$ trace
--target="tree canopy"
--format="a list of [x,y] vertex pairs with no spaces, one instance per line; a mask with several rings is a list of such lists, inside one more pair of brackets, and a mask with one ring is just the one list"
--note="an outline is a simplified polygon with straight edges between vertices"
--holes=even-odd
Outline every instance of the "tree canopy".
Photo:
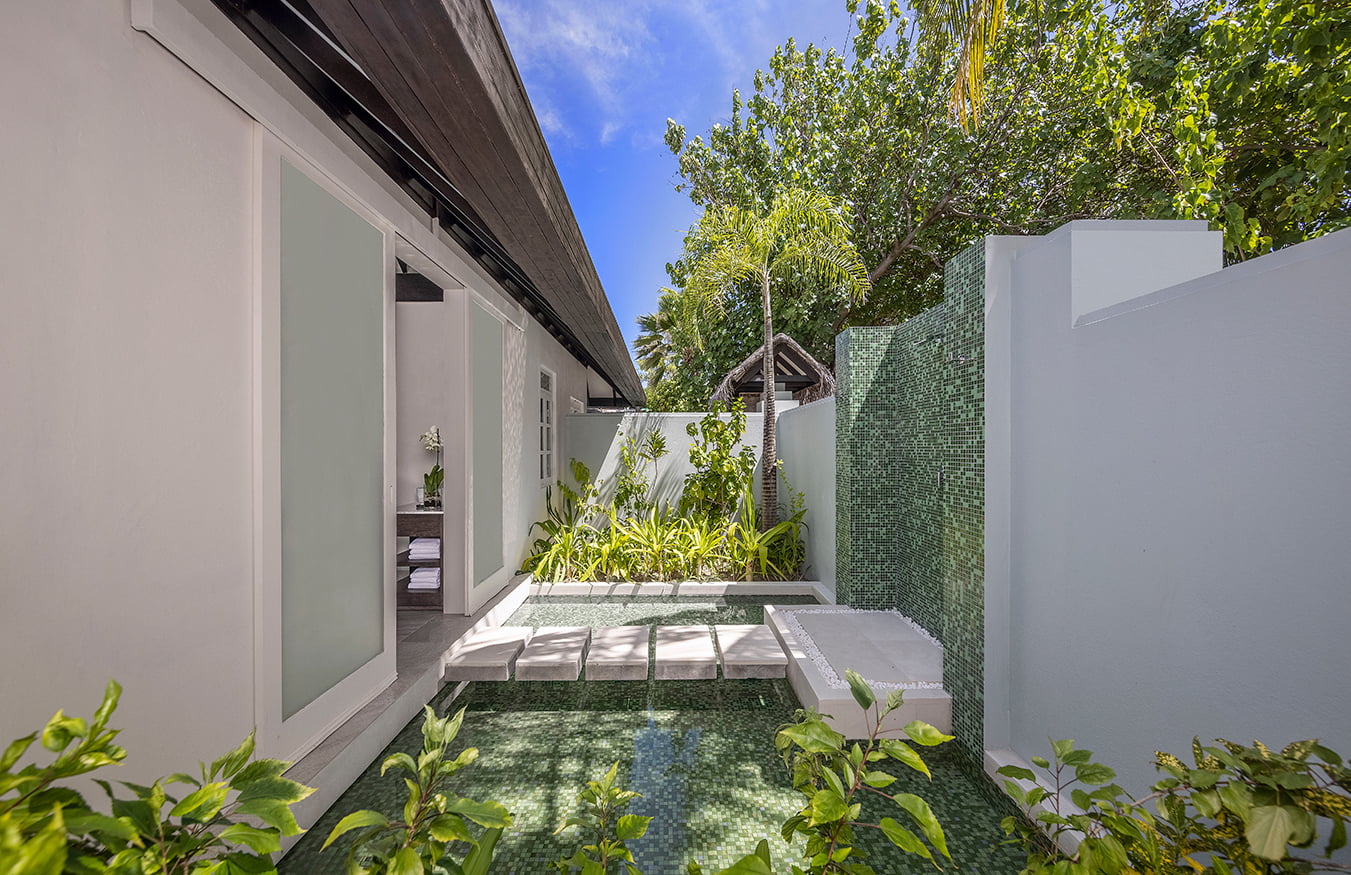
[[[951,86],[965,61],[956,41],[924,41],[896,3],[850,1],[858,29],[847,52],[786,42],[755,77],[752,94],[733,93],[728,120],[695,137],[670,120],[665,139],[678,161],[681,189],[699,206],[767,207],[776,189],[812,188],[844,202],[851,214],[853,237],[874,287],[862,304],[827,288],[799,294],[791,304],[773,302],[779,325],[825,363],[833,363],[833,336],[848,325],[896,323],[939,301],[943,263],[982,235],[1044,233],[1075,218],[1198,218],[1224,231],[1227,258],[1239,260],[1351,224],[1346,168],[1351,152],[1351,5],[1344,0],[1124,0],[1009,0],[1005,22],[987,43],[979,124],[965,126],[953,111]],[[758,345],[753,289],[696,346],[686,343],[679,325],[649,336],[649,348],[668,350],[667,377],[649,384],[653,406],[693,410],[726,370]],[[700,248],[692,234],[681,257],[667,267],[678,300]]]

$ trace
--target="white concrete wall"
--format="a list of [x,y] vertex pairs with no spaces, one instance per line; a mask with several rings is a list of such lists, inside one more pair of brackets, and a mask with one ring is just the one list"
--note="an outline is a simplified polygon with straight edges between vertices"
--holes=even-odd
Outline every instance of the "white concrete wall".
[[[610,498],[615,486],[621,442],[630,437],[641,439],[651,430],[661,430],[666,440],[667,454],[659,460],[654,477],[651,463],[647,468],[651,500],[674,504],[682,492],[685,477],[694,470],[689,460],[689,448],[693,441],[686,429],[703,418],[704,414],[670,413],[591,413],[567,415],[565,432],[569,441],[566,454],[560,456],[559,477],[572,484],[568,460],[574,457],[588,465],[594,479],[601,480],[602,498]],[[747,413],[742,443],[753,448],[757,461],[754,484],[757,501],[759,494],[759,460],[763,444],[763,414]],[[731,418],[728,414],[722,417],[725,421]]]
[[[1007,508],[987,507],[987,514],[1008,514],[1007,632],[1004,671],[987,671],[987,685],[1007,684],[1007,737],[999,738],[999,722],[987,724],[987,747],[1011,747],[1024,757],[1046,753],[1048,737],[1074,737],[1117,769],[1122,785],[1139,792],[1153,780],[1152,751],[1188,752],[1193,735],[1283,743],[1316,736],[1335,749],[1351,750],[1351,703],[1345,669],[1351,661],[1347,600],[1351,469],[1345,438],[1351,431],[1351,308],[1351,230],[1081,315],[1071,328],[1082,234],[1060,230],[1011,254],[1001,269],[1009,271],[1008,305],[991,308],[991,319],[1005,319],[1010,341],[1009,380],[989,379],[987,403],[1009,411]],[[1094,237],[1098,275],[1130,273],[1144,262],[1158,276],[1157,240],[1112,228],[1111,237]],[[1203,254],[1178,263],[1185,280]],[[1205,246],[1205,236],[1179,230],[1194,246]],[[1000,623],[992,591],[990,624]]]
[[0,739],[7,741],[38,727],[59,708],[88,718],[108,678],[120,679],[126,690],[115,721],[131,754],[116,778],[135,781],[187,768],[238,743],[253,725],[253,593],[251,424],[251,126],[246,115],[152,41],[128,27],[124,4],[70,2],[8,5],[0,33],[0,112],[12,120],[0,142],[5,216],[0,241],[0,663]]
[[[251,294],[255,284],[253,139],[261,123],[467,286],[499,299],[492,281],[453,244],[206,1],[138,3],[153,12],[152,36],[130,27],[127,4],[60,1],[8,8],[0,35],[0,111],[16,122],[0,140],[6,222],[0,237],[0,631],[0,743],[36,729],[59,708],[88,717],[110,676],[127,688],[115,722],[131,755],[116,777],[137,782],[190,767],[235,745],[255,724],[254,444]],[[505,553],[511,563],[543,505],[533,445],[525,443],[539,361],[558,372],[561,398],[584,393],[585,371],[539,326],[528,320],[507,339]]]
[[778,453],[794,489],[807,496],[807,531],[805,537],[807,548],[807,578],[822,581],[833,594],[835,585],[836,417],[836,400],[833,396],[787,411],[778,415]]

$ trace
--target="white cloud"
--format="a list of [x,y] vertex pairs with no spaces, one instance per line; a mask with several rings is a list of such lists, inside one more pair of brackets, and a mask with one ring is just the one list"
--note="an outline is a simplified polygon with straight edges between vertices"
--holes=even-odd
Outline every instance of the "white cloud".
[[[654,113],[664,120],[676,107],[655,104],[687,103],[681,89],[698,88],[689,117],[681,117],[695,131],[706,129],[708,119],[725,116],[732,87],[749,88],[753,70],[764,65],[775,46],[792,31],[811,28],[810,19],[847,20],[842,0],[657,0],[495,0],[496,9],[544,130],[575,140],[610,144],[623,129],[646,130]],[[650,131],[658,146],[662,131]]]

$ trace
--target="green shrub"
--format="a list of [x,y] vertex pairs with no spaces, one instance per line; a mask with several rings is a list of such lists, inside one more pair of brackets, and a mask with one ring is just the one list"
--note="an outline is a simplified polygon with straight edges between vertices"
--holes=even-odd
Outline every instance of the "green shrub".
[[[106,728],[120,698],[121,686],[111,680],[91,722],[57,713],[42,730],[12,742],[0,758],[0,871],[8,875],[56,875],[60,873],[193,873],[229,875],[275,873],[270,854],[281,851],[281,838],[301,832],[289,807],[312,793],[312,789],[281,776],[291,764],[273,759],[253,760],[254,740],[252,733],[236,748],[208,765],[200,764],[199,777],[181,773],[162,778],[149,786],[119,782],[132,793],[131,798],[118,798],[109,782],[97,781],[110,798],[110,815],[91,809],[80,794],[60,783],[121,762],[127,754],[113,742],[119,731]],[[43,747],[57,756],[47,765],[12,769],[39,736]],[[192,788],[181,799],[169,790],[177,783]],[[262,828],[239,819],[255,818]]]
[[[1027,845],[1029,875],[1069,872],[1079,875],[1116,875],[1127,871],[1145,875],[1191,875],[1195,873],[1272,875],[1346,870],[1345,866],[1326,859],[1346,844],[1346,822],[1351,816],[1351,772],[1338,754],[1311,740],[1292,743],[1277,753],[1258,742],[1246,747],[1222,739],[1212,748],[1193,741],[1193,766],[1168,753],[1156,752],[1156,767],[1165,774],[1145,799],[1136,801],[1114,782],[1114,770],[1093,760],[1091,751],[1076,749],[1072,740],[1052,741],[1053,759],[1034,757],[1033,763],[1050,774],[1049,786],[1019,784],[1038,778],[1031,770],[1013,765],[1000,768],[1008,791],[1034,822],[1007,817],[1003,828]],[[1322,857],[1298,853],[1316,843],[1320,819],[1331,823]],[[1066,837],[1082,838],[1072,854],[1060,849]],[[1067,793],[1074,809],[1063,802]]]
[[[885,717],[903,704],[903,692],[893,690],[881,704],[864,679],[852,670],[845,672],[853,697],[869,716],[870,732],[864,743],[849,743],[814,711],[798,711],[795,722],[782,727],[776,735],[776,747],[792,775],[794,789],[805,797],[805,805],[782,825],[782,836],[787,840],[799,837],[805,840],[801,858],[807,867],[792,866],[791,872],[815,875],[871,875],[875,871],[863,861],[864,853],[854,845],[857,829],[877,829],[894,846],[934,862],[937,856],[951,859],[943,829],[925,799],[910,793],[890,794],[885,791],[897,778],[870,765],[890,758],[931,778],[931,773],[918,752],[903,740],[879,738]],[[904,811],[912,829],[889,817],[882,817],[877,824],[861,822],[859,796],[869,793],[885,798]],[[762,841],[756,850],[717,875],[773,875],[768,843]],[[912,743],[930,747],[953,739],[923,721],[912,721],[903,728]],[[703,872],[696,862],[687,869],[693,875]]]
[[633,799],[640,798],[640,794],[616,786],[619,762],[615,762],[600,781],[589,781],[577,798],[582,807],[580,815],[568,818],[554,833],[559,834],[574,826],[582,829],[585,843],[572,856],[556,861],[554,867],[565,873],[579,872],[583,875],[607,875],[612,871],[629,875],[642,875],[626,842],[644,837],[652,817],[623,813]]
[[[347,832],[364,829],[347,854],[346,871],[351,875],[410,875],[426,872],[453,875],[486,875],[498,840],[512,819],[502,804],[445,796],[446,784],[459,770],[473,763],[479,755],[477,748],[467,748],[450,760],[447,749],[458,733],[465,713],[463,708],[453,717],[437,718],[431,706],[426,706],[423,726],[424,748],[417,760],[402,751],[385,758],[381,773],[396,769],[406,772],[405,783],[410,791],[400,820],[392,820],[380,812],[366,809],[348,814],[335,826],[322,848],[326,849]],[[462,860],[455,860],[451,846],[456,843],[469,848]],[[476,835],[466,821],[479,825],[483,831]]]
[[749,447],[741,445],[746,423],[744,403],[738,397],[731,407],[731,419],[724,422],[718,412],[710,412],[699,421],[686,426],[687,433],[693,439],[688,452],[694,471],[686,476],[683,491],[678,504],[681,514],[728,521],[734,514],[741,496],[751,489],[753,471],[756,463],[754,451]]

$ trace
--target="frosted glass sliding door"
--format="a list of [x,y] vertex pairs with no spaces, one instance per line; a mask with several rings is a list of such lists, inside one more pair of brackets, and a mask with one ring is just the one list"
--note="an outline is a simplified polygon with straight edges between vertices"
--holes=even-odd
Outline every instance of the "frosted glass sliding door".
[[385,239],[381,231],[283,158],[280,173],[280,418],[281,712],[286,721],[381,653],[384,647],[385,315]]
[[478,586],[489,580],[504,564],[503,525],[503,325],[494,315],[475,303],[471,305],[471,344],[472,408],[471,415],[472,455],[473,585]]

